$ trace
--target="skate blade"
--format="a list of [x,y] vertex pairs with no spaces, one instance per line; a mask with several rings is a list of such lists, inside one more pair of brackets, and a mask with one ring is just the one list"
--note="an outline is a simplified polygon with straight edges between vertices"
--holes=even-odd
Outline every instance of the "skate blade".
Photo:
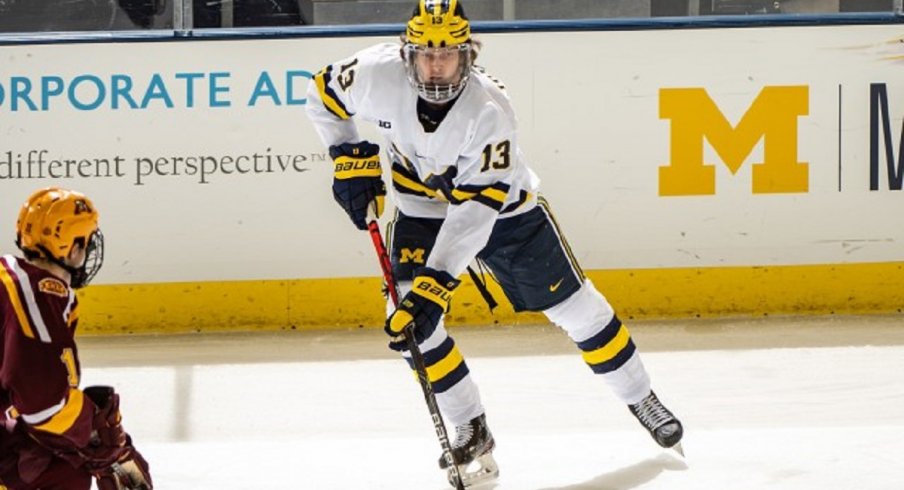
[[[491,453],[487,453],[468,464],[458,465],[459,473],[461,475],[463,487],[467,488],[483,484],[489,482],[498,478],[499,470],[494,458]],[[448,479],[453,488],[457,488],[457,480],[452,471],[448,471]]]

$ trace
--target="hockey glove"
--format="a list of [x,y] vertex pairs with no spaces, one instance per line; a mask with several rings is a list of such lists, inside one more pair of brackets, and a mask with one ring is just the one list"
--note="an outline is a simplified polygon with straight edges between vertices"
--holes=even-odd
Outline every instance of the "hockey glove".
[[114,463],[106,469],[94,472],[97,486],[99,490],[153,490],[153,484],[149,472],[149,466],[140,453],[131,446],[130,438],[127,442],[128,452],[121,461]]
[[393,350],[398,351],[407,350],[406,342],[403,332],[406,326],[413,322],[415,339],[416,343],[421,343],[433,333],[444,313],[448,311],[453,291],[461,282],[444,271],[435,270],[427,267],[422,267],[415,270],[415,276],[411,291],[401,299],[396,310],[387,320],[384,330],[393,338],[388,345]]
[[149,471],[149,466],[142,456],[134,447],[130,438],[121,425],[121,415],[119,409],[119,397],[111,386],[91,386],[84,389],[84,393],[98,407],[94,417],[90,445],[85,452],[91,458],[87,463],[95,479],[99,490],[151,490],[153,486]]
[[341,205],[357,228],[361,230],[367,229],[367,216],[369,206],[374,212],[375,216],[379,218],[383,211],[386,188],[382,178],[382,172],[379,155],[379,146],[366,141],[358,143],[347,143],[331,146],[328,151],[335,164],[334,170],[333,193],[335,200]]

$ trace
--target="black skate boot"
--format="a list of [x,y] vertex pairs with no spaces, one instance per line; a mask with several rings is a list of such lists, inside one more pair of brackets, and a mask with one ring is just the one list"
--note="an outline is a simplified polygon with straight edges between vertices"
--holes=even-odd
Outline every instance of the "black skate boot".
[[679,420],[660,402],[655,393],[651,391],[649,395],[638,403],[628,406],[631,412],[650,433],[655,441],[664,448],[674,448],[678,453],[684,455],[680,444],[683,434],[683,427]]
[[[495,444],[494,439],[486,423],[485,415],[481,415],[466,423],[456,427],[456,436],[451,445],[453,457],[462,479],[462,483],[467,487],[488,481],[498,477],[499,471],[492,454]],[[454,473],[445,458],[441,456],[439,460],[439,465],[441,469],[447,470],[449,482],[454,488],[456,485]]]

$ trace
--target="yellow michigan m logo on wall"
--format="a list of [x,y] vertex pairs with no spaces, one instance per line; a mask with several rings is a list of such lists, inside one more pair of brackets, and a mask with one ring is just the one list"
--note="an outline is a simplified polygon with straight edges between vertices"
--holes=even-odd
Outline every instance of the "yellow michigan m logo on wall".
[[660,88],[660,119],[670,119],[670,162],[659,168],[659,196],[714,195],[716,190],[715,165],[704,162],[704,137],[734,176],[760,139],[764,139],[764,162],[754,163],[752,169],[752,193],[756,194],[808,192],[808,162],[798,162],[798,118],[809,114],[809,92],[807,86],[768,86],[763,88],[734,128],[704,88]]

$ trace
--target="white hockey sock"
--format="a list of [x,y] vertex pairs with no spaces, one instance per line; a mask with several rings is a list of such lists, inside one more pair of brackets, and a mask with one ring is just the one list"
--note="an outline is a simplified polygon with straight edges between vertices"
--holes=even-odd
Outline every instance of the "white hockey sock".
[[[437,401],[444,420],[450,428],[463,424],[484,413],[484,408],[481,402],[479,392],[476,384],[468,374],[452,387],[444,392],[436,394]],[[454,438],[454,432],[449,436]]]

